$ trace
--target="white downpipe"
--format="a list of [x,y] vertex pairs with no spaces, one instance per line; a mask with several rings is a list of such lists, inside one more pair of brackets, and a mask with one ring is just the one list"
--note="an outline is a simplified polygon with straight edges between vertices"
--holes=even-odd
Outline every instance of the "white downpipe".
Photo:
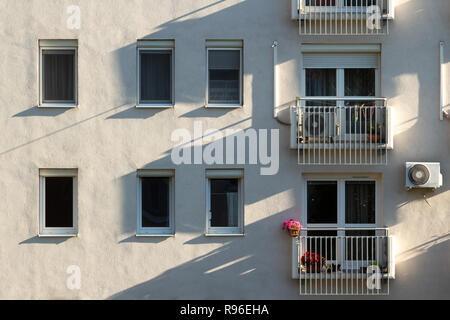
[[279,45],[277,41],[274,41],[272,46],[273,50],[273,114],[274,118],[277,118],[278,116],[277,108],[278,104],[278,91],[277,93],[278,86],[277,81],[278,83],[278,63],[277,65],[278,59],[277,54],[278,49],[278,45]]
[[444,43],[442,40],[440,43],[440,120],[444,120],[444,115],[448,117],[448,113],[445,110],[445,74],[444,53]]

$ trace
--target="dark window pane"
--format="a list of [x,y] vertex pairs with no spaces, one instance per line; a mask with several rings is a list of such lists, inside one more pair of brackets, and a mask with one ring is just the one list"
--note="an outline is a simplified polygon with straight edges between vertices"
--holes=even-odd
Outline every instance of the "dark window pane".
[[[314,97],[315,96],[336,96],[336,69],[306,69],[306,96]],[[322,100],[320,101],[306,101],[306,106],[335,106],[337,102],[333,101],[328,101]]]
[[50,50],[43,50],[43,102],[75,102],[75,51],[73,50],[58,51]]
[[377,259],[375,247],[383,242],[382,238],[375,238],[375,230],[352,230],[345,232],[346,237],[346,260],[360,260],[369,261]]
[[211,187],[211,227],[238,227],[239,212],[238,195],[238,179],[210,179]]
[[73,177],[45,177],[45,227],[50,228],[68,228],[73,227]]
[[346,224],[375,224],[375,181],[347,181],[346,184]]
[[171,51],[154,51],[150,52],[140,52],[140,102],[154,102],[171,103],[171,97],[172,69],[171,65],[172,61],[172,55]]
[[375,69],[345,69],[345,96],[359,96],[357,97],[375,96]]
[[359,6],[357,7],[366,6],[370,6],[375,5],[380,7],[380,10],[382,7],[385,8],[387,7],[387,0],[345,0],[345,5],[348,6],[354,6],[352,7]]
[[309,181],[307,184],[307,207],[308,223],[328,223],[333,224],[337,223],[337,182],[333,181]]
[[335,6],[336,4],[336,0],[306,0],[306,6]]
[[142,178],[142,227],[170,227],[169,218],[169,190],[170,178]]
[[337,231],[322,231],[319,230],[315,231],[308,231],[307,234],[308,238],[306,238],[306,245],[307,251],[313,252],[320,255],[321,257],[325,257],[328,260],[336,260],[336,241]]
[[209,103],[240,103],[240,63],[241,55],[239,50],[211,50],[208,57],[209,77]]

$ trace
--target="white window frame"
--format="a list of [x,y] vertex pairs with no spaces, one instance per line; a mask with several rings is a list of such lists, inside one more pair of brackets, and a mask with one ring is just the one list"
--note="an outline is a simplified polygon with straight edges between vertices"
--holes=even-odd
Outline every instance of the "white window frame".
[[[364,174],[304,174],[303,195],[303,202],[301,224],[307,229],[301,231],[301,236],[307,236],[307,231],[321,231],[321,229],[326,229],[326,231],[336,231],[337,236],[341,237],[345,236],[346,231],[371,229],[375,229],[375,235],[379,235],[379,230],[382,229],[381,224],[383,219],[382,206],[380,192],[381,194],[381,175],[372,173]],[[375,223],[371,224],[347,224],[345,221],[345,204],[345,185],[346,181],[371,181],[375,182]],[[308,201],[308,191],[307,184],[311,181],[330,181],[337,182],[337,224],[330,224],[308,223],[308,209],[307,205]],[[352,265],[352,260],[343,260],[345,250],[344,243],[340,244],[337,244],[336,253],[337,257],[347,266]],[[327,260],[328,263],[335,263],[335,260]],[[352,229],[345,229],[347,228],[354,228]]]
[[[38,237],[77,237],[78,235],[78,169],[39,169],[39,186],[40,191],[39,202],[39,230]],[[73,179],[73,228],[53,228],[45,227],[45,219],[46,215],[45,211],[46,199],[45,183],[47,177],[69,177]]]
[[[170,237],[175,236],[175,170],[150,170],[144,169],[142,170],[138,170],[137,175],[137,226],[136,237]],[[169,227],[142,227],[142,178],[169,178]]]
[[[206,203],[205,226],[206,224],[205,236],[244,236],[244,191],[244,171],[240,169],[226,170],[220,170],[212,169],[206,171]],[[238,227],[211,227],[211,179],[238,179]]]
[[[236,41],[222,41],[219,40],[215,41],[207,41],[206,52],[206,96],[205,107],[210,108],[243,108],[243,79],[244,81],[243,62],[244,57],[243,54],[243,41],[240,40]],[[209,103],[209,51],[239,51],[240,55],[240,61],[239,86],[239,103]]]
[[[39,102],[38,106],[44,108],[76,108],[78,105],[78,44],[77,40],[39,40],[39,69],[38,73],[39,77],[38,81],[39,85]],[[43,51],[74,51],[74,102],[44,102],[43,95],[43,88],[44,84],[43,77]]]
[[[136,108],[173,108],[175,103],[175,47],[175,42],[172,40],[139,40],[137,48],[137,99]],[[161,101],[147,102],[141,102],[141,52],[145,52],[145,51],[149,52],[154,51],[171,51],[171,100],[169,103]]]

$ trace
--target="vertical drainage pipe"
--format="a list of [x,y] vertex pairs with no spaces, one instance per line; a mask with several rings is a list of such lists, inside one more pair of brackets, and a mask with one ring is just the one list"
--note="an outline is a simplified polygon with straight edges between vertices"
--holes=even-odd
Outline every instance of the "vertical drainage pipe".
[[276,119],[278,116],[277,108],[278,98],[278,94],[277,90],[278,86],[277,84],[278,80],[278,68],[277,64],[278,60],[278,45],[279,45],[277,41],[274,41],[272,45],[273,51],[273,117]]

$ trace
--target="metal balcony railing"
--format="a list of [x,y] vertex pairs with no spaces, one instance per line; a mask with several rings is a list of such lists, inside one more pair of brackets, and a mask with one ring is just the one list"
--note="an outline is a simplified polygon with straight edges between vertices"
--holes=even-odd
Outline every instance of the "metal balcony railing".
[[376,35],[387,34],[389,31],[388,21],[393,14],[393,0],[298,0],[298,16],[300,23],[300,35]]
[[[393,244],[393,237],[389,236],[387,229],[355,229],[318,229],[305,231],[316,235],[299,236],[297,240],[298,256],[298,270],[301,295],[389,295],[389,280],[395,277],[395,266]],[[330,237],[331,233],[338,234]]]
[[299,98],[297,104],[294,124],[296,130],[294,139],[298,152],[298,163],[304,165],[387,165],[387,150],[392,148],[391,111],[386,105],[386,98],[311,98]]

